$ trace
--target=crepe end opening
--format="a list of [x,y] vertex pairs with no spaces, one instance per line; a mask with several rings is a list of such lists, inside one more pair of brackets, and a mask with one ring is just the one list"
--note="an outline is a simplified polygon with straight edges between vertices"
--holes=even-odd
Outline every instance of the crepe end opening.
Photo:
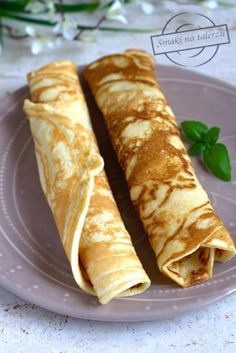
[[187,287],[201,283],[208,280],[212,277],[214,258],[215,249],[204,247],[199,247],[196,251],[184,257],[170,263],[163,267],[162,272],[173,280],[178,284],[183,287]]
[[112,299],[125,297],[132,296],[143,293],[146,289],[150,286],[151,282],[145,279],[143,280],[137,281],[130,281],[123,283],[122,283],[118,286],[112,291],[100,296],[98,299],[101,304],[108,304]]
[[80,258],[79,260],[79,265],[82,276],[84,280],[89,286],[93,287],[92,282],[91,282],[87,273],[85,269],[81,260]]

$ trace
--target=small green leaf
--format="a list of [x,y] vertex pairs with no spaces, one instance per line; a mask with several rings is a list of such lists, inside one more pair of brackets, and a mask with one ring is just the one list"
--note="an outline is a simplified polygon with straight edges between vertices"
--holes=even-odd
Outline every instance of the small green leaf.
[[[61,11],[65,12],[63,13],[72,12],[81,12],[86,11],[90,12],[96,10],[100,7],[100,1],[93,1],[89,3],[75,4],[70,4],[56,3],[55,6],[56,6],[56,10]],[[107,4],[103,7],[107,7],[109,5]]]
[[214,127],[210,128],[206,135],[204,137],[204,141],[209,144],[212,145],[216,143],[219,137],[220,130],[221,129],[217,127]]
[[184,133],[189,140],[196,142],[201,142],[208,131],[208,127],[204,124],[198,121],[184,121],[181,123],[181,127]]
[[213,145],[209,148],[205,150],[203,154],[203,158],[204,162],[209,169],[210,169],[213,174],[222,180],[226,181],[230,181],[231,179],[231,166],[228,151],[225,145],[219,143]]
[[206,148],[206,144],[202,142],[198,142],[194,144],[189,148],[188,153],[190,154],[188,155],[196,156],[202,154],[202,153],[205,149]]

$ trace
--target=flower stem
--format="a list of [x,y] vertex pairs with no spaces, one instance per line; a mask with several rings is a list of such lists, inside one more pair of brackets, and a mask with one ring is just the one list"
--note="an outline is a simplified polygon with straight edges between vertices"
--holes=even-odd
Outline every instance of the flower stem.
[[[0,10],[0,17],[19,21],[24,22],[45,26],[52,27],[56,25],[56,22],[47,20],[32,18],[30,17],[17,15],[8,11]],[[138,33],[151,33],[159,30],[156,28],[124,28],[114,27],[102,26],[98,28],[100,29],[98,30],[105,31],[119,32]],[[96,26],[78,25],[77,28],[80,29],[84,29],[91,30],[96,29]]]
[[2,21],[0,16],[0,54],[3,50],[3,44],[4,46],[3,39],[3,34]]
[[[64,13],[67,12],[81,12],[86,11],[90,12],[95,10],[99,7],[100,3],[99,1],[93,1],[89,3],[75,4],[64,4],[59,0],[55,5],[56,10],[59,12],[63,11]],[[1,0],[0,3],[0,8],[3,10],[11,11],[16,12],[23,12],[27,13],[29,12],[25,10],[26,4],[27,6],[28,1],[22,1],[24,2],[18,1],[13,1],[7,2],[3,0]]]
[[28,35],[26,34],[20,34],[18,35],[14,33],[14,28],[11,27],[11,26],[4,24],[0,24],[1,30],[4,29],[8,32],[9,37],[15,39],[24,39],[28,37]]
[[[99,29],[101,24],[105,19],[105,18],[104,14],[98,21],[97,23],[93,28],[93,30]],[[80,40],[80,38],[84,30],[85,29],[80,29],[79,33],[78,34],[74,39],[75,40]]]
[[31,23],[46,26],[54,26],[55,24],[54,22],[47,20],[31,18],[31,17],[17,15],[11,12],[3,10],[0,10],[0,17],[5,18],[11,19],[23,22]]
[[0,3],[0,9],[5,10],[19,12],[24,12],[24,10],[26,6],[29,1],[11,1],[1,0]]
[[64,21],[65,19],[64,11],[62,7],[63,5],[63,0],[59,0],[60,8],[59,12],[61,17],[61,20]]
[[61,11],[65,12],[63,13],[70,12],[81,12],[86,11],[90,12],[96,10],[100,6],[100,2],[98,1],[94,1],[96,2],[77,4],[55,4],[55,6],[56,10]]

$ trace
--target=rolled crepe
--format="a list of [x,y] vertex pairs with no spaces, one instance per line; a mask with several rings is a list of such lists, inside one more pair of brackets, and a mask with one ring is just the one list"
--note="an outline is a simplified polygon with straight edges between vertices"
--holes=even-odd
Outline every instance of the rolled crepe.
[[150,281],[143,268],[137,256],[129,235],[123,223],[108,183],[103,167],[103,160],[99,153],[86,104],[77,76],[76,66],[68,61],[59,61],[48,65],[27,75],[32,99],[36,103],[26,100],[24,104],[24,109],[28,116],[35,145],[35,150],[41,184],[45,195],[54,217],[64,249],[71,265],[73,275],[78,285],[86,292],[97,295],[100,302],[106,305],[113,297],[134,295],[142,292],[150,285]]
[[111,138],[114,147],[128,182],[131,198],[138,211],[155,254],[160,271],[184,287],[207,280],[212,276],[214,261],[227,261],[235,255],[235,248],[230,235],[215,212],[204,189],[199,182],[193,169],[191,161],[181,140],[175,117],[155,77],[154,60],[152,56],[142,51],[134,50],[128,50],[121,54],[106,56],[89,65],[85,71],[84,75],[92,91],[98,106],[103,113]]

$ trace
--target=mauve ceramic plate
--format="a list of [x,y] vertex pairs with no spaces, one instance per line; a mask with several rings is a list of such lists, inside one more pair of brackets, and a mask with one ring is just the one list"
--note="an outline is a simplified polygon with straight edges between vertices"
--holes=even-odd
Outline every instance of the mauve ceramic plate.
[[[86,87],[84,87],[102,154],[106,162],[106,169],[117,202],[125,223],[131,235],[140,258],[152,281],[151,288],[141,295],[133,297],[116,299],[106,306],[100,305],[95,297],[83,293],[77,286],[73,279],[70,268],[61,245],[53,219],[40,187],[32,140],[28,123],[22,110],[23,99],[29,94],[25,87],[3,100],[0,105],[0,274],[0,284],[19,296],[42,307],[64,314],[80,318],[109,321],[133,321],[165,318],[209,304],[236,290],[236,258],[224,264],[215,264],[214,277],[208,282],[185,289],[181,288],[160,274],[155,263],[155,258],[146,238],[144,231],[129,199],[127,187],[110,142],[102,119]],[[234,175],[234,180],[230,183],[223,182],[210,175],[194,157],[193,162],[200,180],[206,189],[216,209],[233,236],[236,234],[236,123],[235,115],[236,109],[236,88],[211,78],[192,72],[174,67],[158,66],[158,77],[179,121],[183,119],[194,119],[203,121],[210,126],[218,126],[222,128],[221,139],[228,147],[231,155]]]

